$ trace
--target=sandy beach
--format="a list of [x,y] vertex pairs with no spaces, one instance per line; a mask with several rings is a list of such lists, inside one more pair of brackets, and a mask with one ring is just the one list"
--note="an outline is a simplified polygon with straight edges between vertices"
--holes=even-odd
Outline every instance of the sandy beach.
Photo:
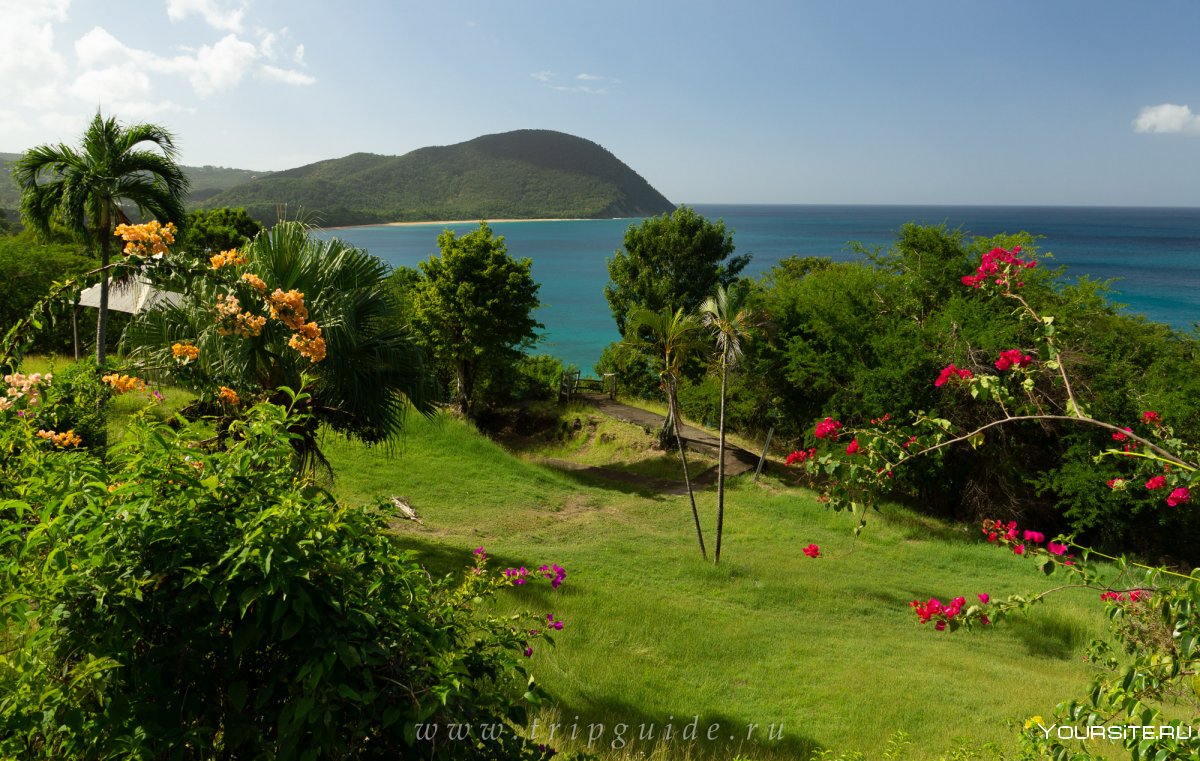
[[464,225],[474,225],[485,220],[488,224],[501,223],[538,222],[573,221],[585,221],[591,218],[502,218],[500,219],[483,219],[424,221],[413,221],[378,223],[360,225],[334,226],[322,228],[328,230],[346,229],[356,227],[392,226],[399,227]]

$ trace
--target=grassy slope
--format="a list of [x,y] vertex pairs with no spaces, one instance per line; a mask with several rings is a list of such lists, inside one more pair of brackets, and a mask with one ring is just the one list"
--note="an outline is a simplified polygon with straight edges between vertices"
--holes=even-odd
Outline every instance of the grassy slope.
[[[741,738],[748,724],[783,724],[785,741],[765,749],[743,748],[753,758],[803,758],[816,748],[859,749],[874,759],[898,729],[918,740],[906,758],[938,758],[960,737],[1010,744],[1015,731],[1008,723],[1050,712],[1057,701],[1083,693],[1088,677],[1081,648],[1105,624],[1095,593],[1068,594],[1029,617],[987,631],[949,635],[918,625],[907,604],[911,599],[989,593],[996,597],[1052,585],[1029,564],[979,541],[971,530],[951,528],[895,510],[875,518],[856,542],[848,518],[827,513],[810,494],[773,478],[735,482],[728,496],[725,560],[719,568],[699,561],[686,497],[659,497],[515,458],[455,420],[413,420],[401,452],[367,448],[330,438],[327,451],[339,476],[334,491],[353,503],[397,493],[409,497],[425,521],[399,527],[436,573],[449,573],[467,564],[472,547],[484,545],[500,567],[557,562],[568,569],[567,584],[557,593],[520,589],[505,603],[549,610],[568,621],[555,649],[534,654],[533,671],[559,702],[557,715],[568,724],[604,722],[609,743],[616,722],[653,724],[700,714],[702,728],[716,720]],[[729,758],[730,749],[704,742],[673,744],[661,757]],[[706,527],[713,524],[715,498],[711,489],[699,496]],[[821,546],[823,557],[812,561],[799,551],[811,541]],[[635,758],[634,748],[628,747],[610,757]]]

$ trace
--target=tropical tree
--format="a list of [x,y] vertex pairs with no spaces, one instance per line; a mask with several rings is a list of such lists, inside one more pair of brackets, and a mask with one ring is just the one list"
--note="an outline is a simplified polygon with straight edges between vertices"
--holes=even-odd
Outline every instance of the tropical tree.
[[749,254],[735,256],[732,235],[721,220],[711,221],[687,206],[681,206],[668,215],[650,218],[628,228],[624,237],[624,251],[618,250],[608,264],[611,282],[604,287],[605,294],[621,334],[627,334],[626,318],[636,308],[641,307],[655,311],[665,308],[694,311],[717,286],[729,286],[750,260]]
[[136,206],[139,214],[179,224],[185,220],[184,200],[190,183],[175,161],[176,149],[172,133],[155,124],[136,124],[124,127],[111,117],[106,119],[97,113],[83,134],[78,149],[63,144],[38,146],[25,153],[15,164],[14,176],[21,190],[20,212],[25,225],[47,234],[54,220],[96,247],[105,274],[100,283],[100,304],[97,325],[96,360],[103,365],[106,351],[109,285],[107,273],[116,224],[130,222],[121,204]]
[[194,210],[188,214],[184,226],[184,232],[179,236],[177,249],[198,256],[205,256],[232,249],[239,249],[245,246],[263,229],[263,225],[247,214],[244,208],[221,207],[207,210]]
[[532,346],[537,338],[536,329],[543,327],[531,315],[539,305],[537,294],[539,286],[531,275],[531,259],[513,259],[507,252],[503,237],[496,237],[485,222],[478,229],[458,238],[452,230],[445,230],[438,238],[440,253],[420,263],[421,278],[412,289],[413,322],[418,339],[438,364],[451,369],[455,386],[455,405],[461,414],[469,416],[474,406],[476,387],[483,373],[499,378],[513,371],[523,349]]
[[397,306],[388,288],[388,267],[378,259],[337,239],[317,240],[307,225],[289,220],[261,233],[242,252],[214,256],[209,274],[175,286],[185,292],[177,304],[164,301],[138,317],[125,336],[133,357],[148,367],[163,368],[178,381],[201,393],[201,406],[214,411],[272,394],[280,387],[299,388],[303,383],[312,400],[307,404],[312,422],[301,434],[300,454],[322,461],[315,437],[321,424],[369,443],[387,441],[400,433],[409,406],[426,415],[433,412],[432,391],[420,351],[397,316]]
[[761,326],[761,321],[756,313],[745,304],[748,289],[735,287],[730,290],[721,285],[700,307],[701,322],[704,326],[709,327],[715,340],[717,365],[721,380],[718,464],[718,505],[714,562],[719,563],[722,545],[724,508],[726,417],[726,402],[729,372],[742,356],[742,344],[753,337]]
[[[686,312],[681,308],[672,313],[667,309],[652,311],[644,308],[635,310],[628,316],[628,340],[652,349],[661,359],[661,378],[668,402],[668,413],[664,428],[670,427],[673,431],[677,445],[695,524],[699,546],[703,558],[708,559],[681,433],[681,426],[678,407],[677,384],[684,358],[700,345],[700,325],[696,316]],[[644,334],[649,335],[648,339],[636,338]]]

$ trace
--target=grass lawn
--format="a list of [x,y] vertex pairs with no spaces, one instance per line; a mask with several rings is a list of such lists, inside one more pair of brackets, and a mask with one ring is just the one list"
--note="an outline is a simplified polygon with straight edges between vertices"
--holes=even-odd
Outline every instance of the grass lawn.
[[[904,759],[939,759],[968,740],[975,747],[990,741],[1011,749],[1020,723],[1034,714],[1049,715],[1058,701],[1085,694],[1090,671],[1082,656],[1087,642],[1106,628],[1103,610],[1094,591],[1066,592],[1028,617],[970,633],[940,633],[917,622],[909,601],[990,593],[994,598],[1051,587],[1062,579],[1044,579],[1032,564],[980,541],[977,529],[953,527],[893,507],[874,517],[859,539],[851,537],[852,519],[828,512],[810,493],[767,473],[757,484],[748,476],[732,482],[727,497],[723,564],[704,563],[699,556],[687,497],[662,495],[508,452],[454,419],[411,417],[405,440],[396,449],[369,448],[329,435],[324,446],[337,475],[333,491],[353,504],[397,494],[408,498],[423,518],[423,526],[402,521],[399,530],[435,574],[454,573],[468,564],[473,547],[485,546],[497,567],[559,563],[569,572],[562,589],[516,588],[498,604],[551,612],[568,623],[553,649],[543,648],[532,657],[531,670],[557,703],[539,718],[537,740],[548,739],[549,723],[561,723],[551,744],[561,749],[590,747],[605,758],[804,759],[821,750],[858,751],[877,759],[898,730],[913,738]],[[715,488],[697,494],[711,552]],[[577,442],[554,444],[556,456],[568,456]],[[695,716],[697,741],[679,737]],[[822,557],[810,560],[800,549],[818,543]],[[653,724],[656,741],[636,742]],[[631,446],[615,433],[605,445]],[[673,740],[661,740],[666,723],[672,724]]]

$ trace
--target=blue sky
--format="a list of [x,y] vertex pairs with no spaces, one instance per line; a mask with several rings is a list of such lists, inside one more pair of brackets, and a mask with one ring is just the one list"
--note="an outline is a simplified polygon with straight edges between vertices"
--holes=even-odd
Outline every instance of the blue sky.
[[1138,3],[1092,0],[740,2],[608,2],[443,0],[439,2],[321,2],[305,0],[0,0],[0,151],[20,151],[41,142],[74,141],[97,106],[125,121],[156,121],[176,131],[184,163],[278,170],[360,151],[393,154],[519,128],[551,128],[589,138],[615,153],[676,203],[928,203],[1200,206],[1200,4],[1190,0]]

